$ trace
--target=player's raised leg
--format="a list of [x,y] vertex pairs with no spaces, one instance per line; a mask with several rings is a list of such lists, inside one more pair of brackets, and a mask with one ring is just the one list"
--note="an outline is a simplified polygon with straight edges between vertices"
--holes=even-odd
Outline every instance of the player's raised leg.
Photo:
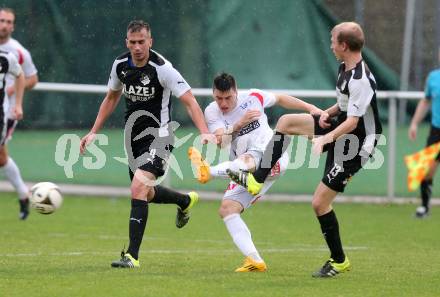
[[246,188],[253,196],[260,192],[264,182],[273,167],[287,149],[291,139],[288,135],[303,135],[312,138],[314,134],[314,120],[312,115],[308,114],[288,114],[283,116],[278,120],[274,135],[266,147],[260,164],[253,174],[245,171],[240,171],[228,170],[228,174],[232,180]]
[[254,171],[256,165],[253,156],[246,153],[237,157],[235,160],[222,162],[216,165],[210,165],[203,157],[198,149],[194,147],[190,147],[188,151],[188,158],[190,159],[193,166],[196,170],[196,177],[199,182],[203,184],[209,181],[214,178],[221,178],[228,179],[229,177],[227,172],[230,170],[235,171],[243,170],[244,171]]
[[198,149],[194,147],[190,147],[188,150],[188,157],[192,164],[196,170],[197,178],[199,182],[203,184],[208,182],[211,178],[210,169],[210,165],[206,162]]
[[188,194],[184,194],[162,186],[158,185],[154,187],[154,193],[150,203],[165,204],[176,204],[177,206],[176,223],[175,221],[176,227],[181,228],[185,226],[188,222],[190,218],[190,211],[197,202],[198,202],[199,196],[196,192],[189,192]]

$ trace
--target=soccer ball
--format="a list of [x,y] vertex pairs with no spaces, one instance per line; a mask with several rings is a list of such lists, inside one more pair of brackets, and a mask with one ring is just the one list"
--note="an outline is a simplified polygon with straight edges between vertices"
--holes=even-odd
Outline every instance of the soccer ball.
[[41,182],[34,185],[31,189],[31,196],[30,200],[31,202],[31,206],[38,212],[42,214],[51,214],[61,206],[63,199],[62,195],[59,188],[56,184],[49,182]]

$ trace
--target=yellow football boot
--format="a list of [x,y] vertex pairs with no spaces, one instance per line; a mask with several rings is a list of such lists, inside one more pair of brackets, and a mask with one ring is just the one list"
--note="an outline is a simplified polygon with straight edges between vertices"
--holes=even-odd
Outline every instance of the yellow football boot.
[[190,202],[187,208],[183,210],[179,207],[177,207],[176,221],[175,223],[177,228],[181,228],[185,226],[188,222],[190,218],[190,211],[193,206],[198,202],[199,198],[199,197],[198,193],[194,192],[189,192],[188,195],[190,199]]
[[211,178],[210,171],[210,166],[204,159],[201,154],[199,150],[198,150],[194,147],[190,147],[188,150],[188,157],[191,161],[191,163],[195,166],[197,175],[197,180],[201,183],[203,184],[208,182]]
[[121,253],[121,259],[119,260],[113,261],[111,264],[112,267],[117,268],[139,268],[140,266],[139,260],[134,259],[129,253],[125,253],[123,250]]
[[236,269],[235,272],[263,272],[267,271],[267,267],[265,263],[266,262],[257,262],[250,257],[246,257],[244,261],[242,266]]
[[312,274],[313,277],[319,277],[324,278],[333,277],[340,273],[346,272],[351,270],[351,264],[347,256],[346,255],[344,262],[340,263],[337,263],[331,258],[317,271]]
[[256,181],[252,173],[243,170],[235,171],[228,169],[226,171],[228,175],[231,179],[233,181],[247,189],[247,191],[251,194],[255,196],[256,195],[260,192],[262,188],[264,183],[260,183]]

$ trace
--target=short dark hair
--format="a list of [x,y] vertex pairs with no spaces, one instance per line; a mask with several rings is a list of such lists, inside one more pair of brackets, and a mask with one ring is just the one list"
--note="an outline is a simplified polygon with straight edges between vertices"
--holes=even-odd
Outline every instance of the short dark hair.
[[127,32],[139,32],[143,29],[146,29],[147,32],[151,32],[150,27],[150,25],[146,22],[142,20],[133,20],[128,24],[127,28]]
[[236,83],[235,78],[231,75],[227,73],[223,72],[215,77],[213,83],[213,89],[216,89],[223,92],[230,90],[231,88],[236,89]]
[[14,10],[14,9],[7,7],[0,7],[0,12],[3,11],[8,12],[6,13],[10,13],[14,15],[14,25],[16,21],[16,14]]

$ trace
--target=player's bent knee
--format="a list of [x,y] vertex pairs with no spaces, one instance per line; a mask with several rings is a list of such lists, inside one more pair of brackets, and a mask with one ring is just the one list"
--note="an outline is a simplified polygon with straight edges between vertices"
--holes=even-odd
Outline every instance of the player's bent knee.
[[319,199],[315,199],[315,197],[312,201],[312,207],[315,213],[315,214],[319,215],[322,211],[323,207],[323,205]]
[[141,183],[135,182],[133,182],[130,188],[132,197],[139,198],[147,198],[149,193],[151,189],[152,188]]
[[218,211],[219,216],[223,219],[223,218],[229,214],[230,214],[229,212],[229,208],[227,206],[221,205]]
[[276,125],[276,131],[277,131],[281,133],[286,133],[288,129],[289,126],[292,125],[289,120],[287,116],[285,115],[284,115],[280,117]]
[[317,199],[313,199],[312,202],[312,207],[316,215],[319,216],[323,215],[331,211],[331,204],[324,203],[322,200]]
[[227,205],[221,205],[218,211],[219,215],[222,219],[228,216],[229,215],[236,213],[238,213],[236,209]]

